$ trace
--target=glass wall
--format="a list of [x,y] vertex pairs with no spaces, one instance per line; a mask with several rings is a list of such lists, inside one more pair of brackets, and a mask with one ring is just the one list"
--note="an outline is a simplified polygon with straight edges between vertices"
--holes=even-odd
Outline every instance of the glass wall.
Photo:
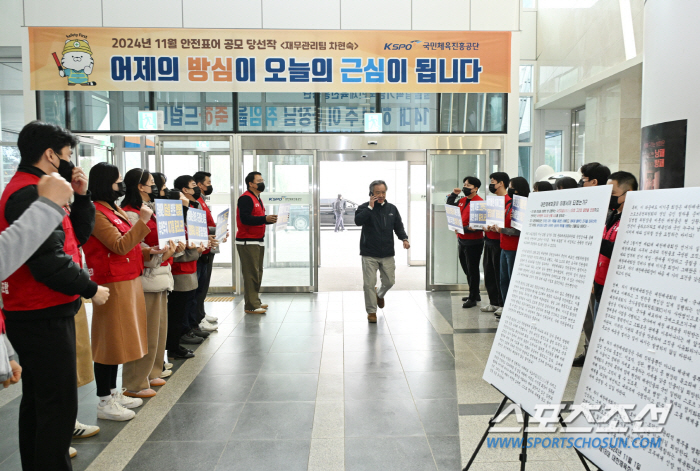
[[20,159],[20,155],[16,144],[19,133],[24,123],[24,110],[22,86],[22,69],[21,58],[0,59],[0,192],[16,172]]
[[531,184],[531,176],[532,166],[534,126],[533,111],[535,98],[533,85],[534,79],[534,65],[525,63],[520,65],[519,72],[519,89],[520,93],[519,102],[519,123],[518,133],[519,137],[518,162],[518,175],[524,177]]
[[585,108],[581,108],[572,111],[572,133],[571,137],[572,145],[571,159],[572,163],[572,169],[578,170],[585,162],[585,124],[586,112]]
[[563,156],[563,131],[559,130],[545,131],[545,164],[551,166],[555,172],[562,172]]
[[403,93],[281,93],[165,92],[39,91],[37,95],[39,119],[60,125],[77,132],[138,132],[138,111],[151,109],[164,111],[164,132],[196,133],[201,132],[324,133],[328,132],[357,133],[364,132],[364,114],[369,113],[381,113],[384,133],[506,133],[507,94],[494,93],[450,94]]

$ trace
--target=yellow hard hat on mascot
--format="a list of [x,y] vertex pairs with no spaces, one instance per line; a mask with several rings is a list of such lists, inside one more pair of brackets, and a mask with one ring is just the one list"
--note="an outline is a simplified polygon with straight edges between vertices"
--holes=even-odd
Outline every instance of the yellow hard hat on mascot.
[[62,54],[64,55],[71,52],[79,52],[86,53],[92,56],[92,52],[89,45],[87,40],[81,39],[74,39],[70,40],[67,40],[64,46],[63,52]]

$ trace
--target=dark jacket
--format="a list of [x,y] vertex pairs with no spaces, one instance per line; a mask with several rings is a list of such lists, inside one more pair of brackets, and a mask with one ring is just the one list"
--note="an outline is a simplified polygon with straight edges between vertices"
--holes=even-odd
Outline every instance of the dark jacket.
[[[97,284],[90,280],[88,272],[73,261],[72,257],[64,252],[65,233],[60,223],[49,237],[27,261],[26,264],[35,280],[58,292],[68,295],[80,295],[85,298],[91,298],[97,293]],[[76,194],[71,208],[70,217],[78,243],[82,245],[89,239],[93,229],[95,218],[95,207],[88,192],[85,196]],[[9,197],[5,209],[5,217],[9,225],[17,220],[38,197],[37,186],[31,185],[19,190]],[[74,302],[43,309],[39,312],[25,311],[21,312],[23,318],[35,318],[58,317],[76,314],[81,302],[79,298]],[[43,171],[33,166],[21,165],[17,171],[40,176],[45,175]],[[7,317],[13,317],[13,313],[6,312]]]
[[397,208],[392,204],[385,201],[384,205],[381,205],[376,201],[373,209],[369,209],[369,203],[364,203],[357,208],[355,215],[355,224],[362,227],[360,246],[360,255],[381,258],[395,256],[394,243],[392,235],[392,230],[400,240],[407,240],[408,238],[403,225],[402,220]]

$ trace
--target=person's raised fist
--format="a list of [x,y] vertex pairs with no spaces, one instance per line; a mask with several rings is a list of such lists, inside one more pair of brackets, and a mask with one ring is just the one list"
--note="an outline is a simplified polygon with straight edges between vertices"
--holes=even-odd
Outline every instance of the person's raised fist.
[[41,177],[37,187],[39,197],[44,197],[62,207],[68,204],[73,194],[73,189],[70,183],[69,183],[57,173],[54,173]]

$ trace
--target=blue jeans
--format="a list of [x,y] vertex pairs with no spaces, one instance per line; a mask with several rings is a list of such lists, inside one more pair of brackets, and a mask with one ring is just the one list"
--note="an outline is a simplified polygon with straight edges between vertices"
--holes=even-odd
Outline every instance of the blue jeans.
[[505,305],[506,299],[515,261],[517,251],[513,250],[509,250],[501,249],[500,268],[500,283],[503,305]]

